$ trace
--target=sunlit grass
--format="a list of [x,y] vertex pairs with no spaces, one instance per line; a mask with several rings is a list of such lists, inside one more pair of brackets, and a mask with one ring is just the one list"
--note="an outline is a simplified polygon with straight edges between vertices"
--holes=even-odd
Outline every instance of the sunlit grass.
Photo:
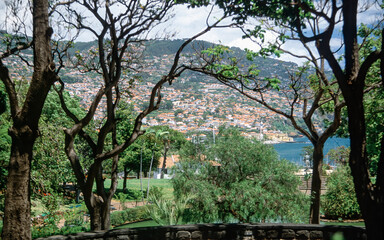
[[[154,186],[163,188],[163,191],[166,198],[172,198],[173,191],[173,187],[171,181],[172,180],[164,179],[150,179],[150,188]],[[133,190],[141,190],[140,181],[140,179],[128,179],[127,182],[127,188]],[[119,192],[123,191],[123,180],[119,178],[118,182],[117,191],[115,192]],[[146,178],[142,180],[142,185],[144,193],[145,192],[147,188],[148,184],[148,178],[147,180]],[[110,187],[110,183],[111,183],[110,179],[106,179],[104,184],[107,189]]]

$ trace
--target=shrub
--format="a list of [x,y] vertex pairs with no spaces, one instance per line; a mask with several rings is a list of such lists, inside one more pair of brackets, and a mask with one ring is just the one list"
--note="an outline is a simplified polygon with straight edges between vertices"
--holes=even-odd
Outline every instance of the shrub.
[[72,227],[77,226],[83,226],[87,223],[84,220],[84,214],[87,212],[85,204],[82,205],[77,208],[76,206],[74,209],[68,210],[68,211],[64,213],[65,224],[63,225]]
[[146,210],[146,206],[142,206],[140,207],[132,208],[121,211],[118,211],[112,212],[110,217],[111,219],[111,225],[115,226],[123,224],[127,222],[131,222],[143,220],[148,219],[150,219],[150,217]]
[[162,188],[152,187],[149,196],[149,201],[153,203],[153,207],[152,205],[151,208],[147,208],[148,213],[154,221],[161,225],[172,225],[181,224],[183,221],[183,216],[187,215],[188,209],[187,211],[188,204],[192,197],[191,195],[186,195],[179,198],[168,199],[164,198],[164,194],[163,193]]
[[322,205],[323,210],[326,218],[333,219],[356,219],[361,218],[361,214],[357,200],[354,188],[353,180],[351,175],[349,166],[339,166],[329,177],[327,182],[327,186],[328,190],[323,198]]
[[63,235],[72,234],[76,233],[89,231],[90,229],[84,226],[66,226],[59,229],[55,226],[54,226],[50,225],[52,226],[40,227],[32,227],[32,238],[35,239],[35,238],[48,237],[54,235]]

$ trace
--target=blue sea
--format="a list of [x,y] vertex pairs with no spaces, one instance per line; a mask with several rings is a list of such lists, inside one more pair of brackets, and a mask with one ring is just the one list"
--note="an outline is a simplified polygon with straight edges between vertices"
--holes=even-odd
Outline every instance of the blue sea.
[[[273,145],[275,149],[278,153],[280,157],[280,158],[284,158],[290,161],[294,162],[299,165],[303,165],[304,164],[302,154],[302,148],[305,146],[312,146],[311,142],[306,138],[304,137],[302,138],[296,138],[295,137],[294,142],[289,143],[285,143],[273,144]],[[324,163],[328,163],[328,159],[327,159],[326,155],[330,149],[336,148],[340,146],[344,146],[349,147],[350,143],[350,140],[345,138],[339,138],[333,137],[335,138],[330,138],[326,141],[323,152],[324,152]]]

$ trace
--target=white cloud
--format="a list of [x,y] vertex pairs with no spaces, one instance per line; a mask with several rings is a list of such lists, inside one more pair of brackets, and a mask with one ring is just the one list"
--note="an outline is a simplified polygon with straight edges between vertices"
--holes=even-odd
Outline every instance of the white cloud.
[[[190,37],[204,29],[206,26],[206,19],[209,14],[210,7],[191,9],[189,9],[185,6],[177,6],[174,11],[175,15],[173,19],[168,23],[169,28],[174,30],[177,33],[174,38],[186,38]],[[220,43],[227,46],[234,47],[238,47],[242,49],[250,49],[256,51],[260,50],[260,46],[249,39],[242,39],[243,33],[240,29],[234,28],[221,28],[217,29],[214,29],[198,39],[216,43]],[[300,54],[306,54],[306,51],[302,47],[296,43],[288,43],[284,46],[291,51]],[[287,54],[283,54],[280,59],[284,61],[288,61],[295,62],[299,64],[305,61],[304,60],[295,58]],[[265,43],[275,41],[277,35],[271,32],[265,32]],[[211,17],[211,21],[221,16],[219,10],[215,10]],[[230,23],[230,19],[224,23],[226,24]],[[253,21],[252,24],[257,24],[257,21]],[[250,24],[249,28],[254,27]]]

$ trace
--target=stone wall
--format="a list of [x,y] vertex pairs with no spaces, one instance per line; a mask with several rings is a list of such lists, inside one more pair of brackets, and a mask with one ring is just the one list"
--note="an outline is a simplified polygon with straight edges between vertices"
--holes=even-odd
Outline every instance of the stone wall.
[[175,226],[153,227],[126,229],[119,229],[107,231],[100,231],[81,233],[65,236],[52,236],[44,239],[55,240],[67,240],[71,239],[80,240],[86,239],[103,240],[135,240],[139,239],[150,240],[165,240],[188,239],[233,240],[292,240],[332,240],[335,235],[343,235],[345,240],[362,240],[366,239],[365,228],[349,226],[321,225],[285,224],[199,224],[197,225],[181,225]]

